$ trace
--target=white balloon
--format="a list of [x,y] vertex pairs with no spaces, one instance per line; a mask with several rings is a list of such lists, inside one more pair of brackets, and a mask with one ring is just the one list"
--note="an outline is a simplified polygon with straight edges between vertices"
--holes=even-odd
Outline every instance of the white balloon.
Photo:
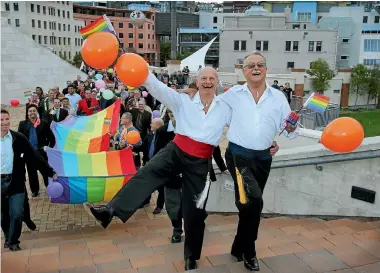
[[131,23],[137,26],[143,25],[145,22],[146,18],[143,12],[141,11],[133,11],[130,15],[130,19]]

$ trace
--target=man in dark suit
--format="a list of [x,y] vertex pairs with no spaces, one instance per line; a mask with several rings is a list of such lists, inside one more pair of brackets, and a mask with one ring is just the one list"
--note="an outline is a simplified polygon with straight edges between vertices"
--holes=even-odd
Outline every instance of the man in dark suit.
[[134,108],[130,109],[133,119],[133,123],[134,125],[139,131],[142,139],[144,139],[147,135],[149,131],[152,117],[151,113],[145,110],[145,101],[141,99],[138,103],[138,108]]
[[[41,157],[47,161],[47,156],[44,150],[45,146],[53,147],[55,144],[55,138],[47,122],[37,117],[37,106],[32,104],[27,107],[28,120],[20,121],[18,129],[18,132],[24,135],[29,141],[32,146]],[[35,164],[29,164],[28,162],[27,167],[30,187],[32,192],[32,196],[34,197],[38,196],[39,192],[39,184],[37,170],[40,167]],[[48,185],[48,179],[46,174],[43,175],[45,187]]]
[[5,241],[4,248],[8,248],[12,251],[17,251],[21,250],[19,240],[22,229],[22,223],[24,215],[24,204],[26,192],[25,187],[25,163],[35,163],[39,170],[45,175],[57,180],[57,175],[44,159],[37,154],[26,137],[21,134],[13,131],[9,129],[10,125],[10,114],[5,110],[1,110],[1,199],[1,227],[4,233]]
[[50,125],[52,121],[59,122],[63,121],[68,115],[69,115],[67,110],[62,108],[61,107],[61,101],[59,98],[55,98],[54,101],[54,106],[53,108],[49,110],[48,119],[48,124]]

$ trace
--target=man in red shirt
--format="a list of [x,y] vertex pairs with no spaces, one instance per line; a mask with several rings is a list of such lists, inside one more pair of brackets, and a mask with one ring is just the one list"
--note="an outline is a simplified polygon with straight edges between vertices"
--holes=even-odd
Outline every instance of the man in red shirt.
[[85,98],[79,101],[78,106],[77,114],[80,115],[84,115],[88,116],[93,114],[101,110],[98,101],[95,99],[91,98],[91,90],[86,90],[85,93]]

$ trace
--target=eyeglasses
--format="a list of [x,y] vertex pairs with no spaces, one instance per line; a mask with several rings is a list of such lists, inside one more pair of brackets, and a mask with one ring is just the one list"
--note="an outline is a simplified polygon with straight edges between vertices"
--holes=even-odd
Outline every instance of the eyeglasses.
[[262,68],[266,67],[266,63],[256,63],[258,64],[252,63],[248,63],[248,64],[243,67],[245,68],[252,69],[256,67],[257,66],[258,68]]

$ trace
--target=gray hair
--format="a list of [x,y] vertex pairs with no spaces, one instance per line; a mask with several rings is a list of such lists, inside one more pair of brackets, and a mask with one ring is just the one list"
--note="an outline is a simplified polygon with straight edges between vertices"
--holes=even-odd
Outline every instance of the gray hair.
[[219,83],[219,78],[218,73],[213,67],[207,67],[207,66],[202,68],[197,72],[196,77],[196,79],[200,79],[199,78],[202,72],[206,69],[208,69],[213,68],[215,70],[216,74],[216,78]]
[[130,112],[126,112],[122,114],[122,117],[131,121],[132,121],[132,114]]
[[163,119],[159,118],[154,118],[153,120],[152,118],[152,123],[154,123],[160,126],[160,127],[164,125]]
[[249,54],[244,57],[243,66],[247,65],[246,64],[246,60],[248,57],[256,55],[257,56],[261,56],[266,64],[266,59],[263,54],[258,51],[253,51],[253,52]]

